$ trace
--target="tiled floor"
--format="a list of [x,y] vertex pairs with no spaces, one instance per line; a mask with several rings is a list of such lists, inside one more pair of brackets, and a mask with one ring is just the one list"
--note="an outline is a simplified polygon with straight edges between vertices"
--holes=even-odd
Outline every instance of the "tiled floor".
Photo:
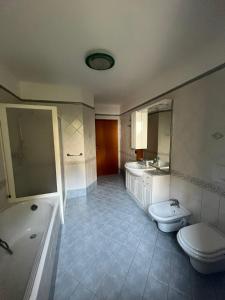
[[68,201],[66,211],[66,221],[63,231],[59,259],[54,300],[72,299],[77,300],[123,299],[130,300],[146,299],[155,300],[184,300],[188,299],[201,300],[220,300],[225,299],[225,274],[206,276],[201,275],[193,270],[187,257],[179,247],[174,234],[163,234],[149,218],[135,203],[126,192],[122,178],[118,176],[99,177],[97,188],[86,198],[82,197]]

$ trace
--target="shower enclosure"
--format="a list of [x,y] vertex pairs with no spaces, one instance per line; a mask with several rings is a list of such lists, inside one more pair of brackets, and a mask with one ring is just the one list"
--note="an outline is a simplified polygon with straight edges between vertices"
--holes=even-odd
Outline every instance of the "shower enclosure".
[[8,192],[8,198],[10,203],[21,201],[40,198],[58,196],[60,203],[61,216],[63,222],[63,210],[62,187],[59,140],[59,134],[57,112],[57,108],[52,106],[27,105],[5,104],[0,104],[1,137],[3,146],[3,151],[5,163],[7,188]]

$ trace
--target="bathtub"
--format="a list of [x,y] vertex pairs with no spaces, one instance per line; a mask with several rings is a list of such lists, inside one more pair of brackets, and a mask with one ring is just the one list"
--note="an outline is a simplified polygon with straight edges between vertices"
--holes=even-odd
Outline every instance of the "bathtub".
[[[24,202],[14,205],[0,213],[0,238],[6,241],[9,245],[13,252],[13,255],[8,254],[4,249],[0,247],[0,299],[9,300],[29,300],[39,299],[40,289],[44,273],[43,271],[48,260],[47,257],[51,243],[51,239],[56,221],[59,223],[58,202],[59,202],[57,198],[46,199],[42,199]],[[33,204],[37,205],[37,209],[33,210],[30,208]]]

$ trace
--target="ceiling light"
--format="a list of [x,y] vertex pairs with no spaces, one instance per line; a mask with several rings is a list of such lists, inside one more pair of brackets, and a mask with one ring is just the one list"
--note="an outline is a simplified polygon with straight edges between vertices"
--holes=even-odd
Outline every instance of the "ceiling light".
[[95,52],[90,54],[86,57],[85,61],[88,67],[95,70],[106,70],[110,69],[114,66],[115,62],[114,58],[109,54],[101,52]]

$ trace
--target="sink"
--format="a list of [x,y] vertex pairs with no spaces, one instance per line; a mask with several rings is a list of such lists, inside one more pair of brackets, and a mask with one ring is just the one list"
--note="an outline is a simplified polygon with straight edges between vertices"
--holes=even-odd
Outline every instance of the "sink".
[[125,168],[131,173],[136,176],[143,176],[145,171],[154,170],[155,170],[155,168],[151,166],[147,166],[143,164],[141,164],[137,162],[128,162],[125,164]]
[[156,162],[158,163],[154,163],[154,166],[163,170],[168,170],[169,168],[169,163],[168,162],[160,161]]

